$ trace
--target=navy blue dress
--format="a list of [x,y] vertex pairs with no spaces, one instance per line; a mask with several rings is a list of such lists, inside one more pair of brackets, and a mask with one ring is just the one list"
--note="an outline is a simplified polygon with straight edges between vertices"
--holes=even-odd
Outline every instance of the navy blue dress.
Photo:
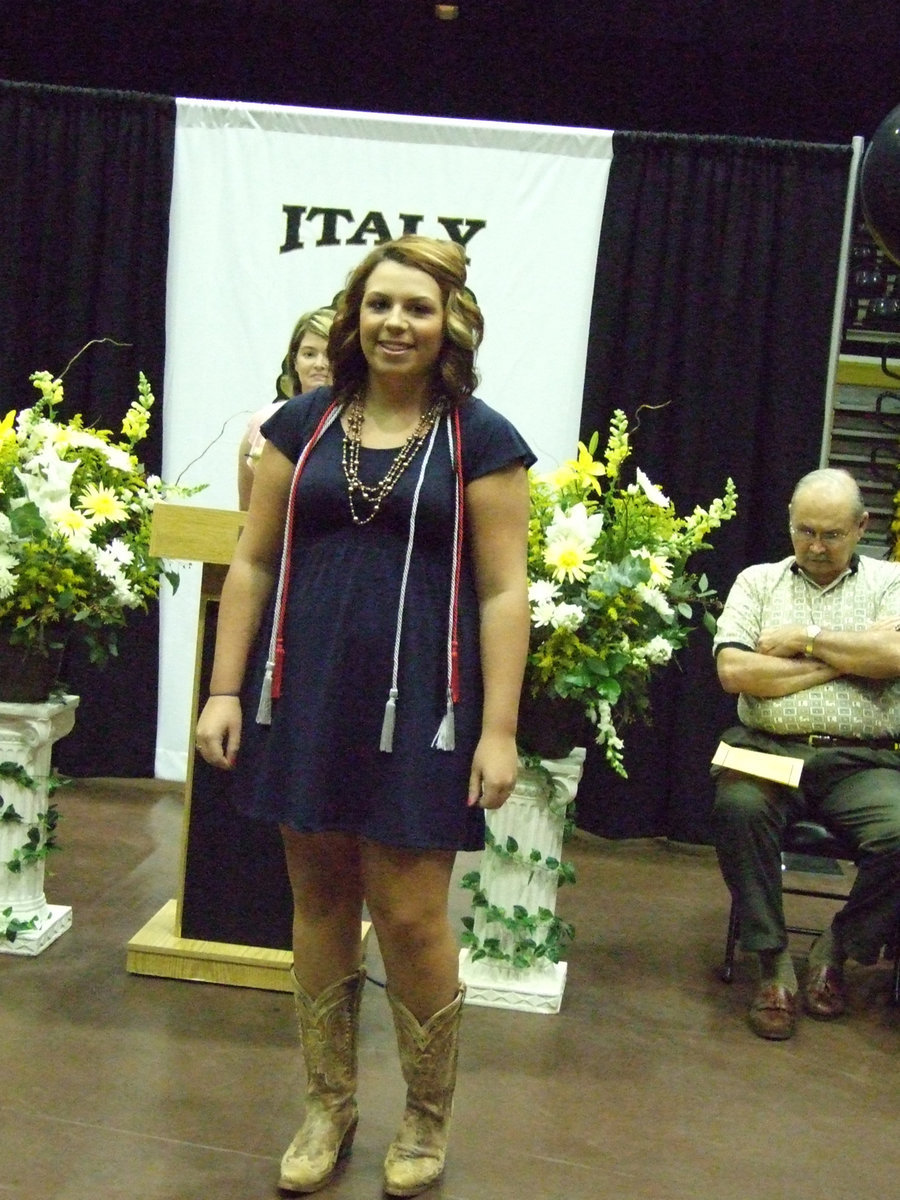
[[[341,459],[343,431],[336,420],[309,454],[298,484],[284,634],[285,664],[281,697],[273,701],[271,727],[253,723],[272,615],[264,623],[244,699],[245,729],[239,760],[238,806],[250,815],[280,823],[302,832],[345,831],[397,847],[476,850],[484,846],[484,811],[466,806],[471,761],[480,733],[482,701],[478,609],[471,560],[464,545],[459,604],[459,698],[455,707],[455,748],[449,752],[431,746],[446,708],[447,650],[454,521],[453,472],[445,422],[440,425],[420,494],[403,617],[393,751],[379,750],[382,719],[391,684],[401,579],[407,548],[411,507],[425,451],[421,446],[372,522],[359,527],[352,521]],[[474,397],[460,408],[463,474],[466,483],[518,460],[530,467],[535,456],[509,421]],[[329,388],[287,401],[263,426],[264,436],[295,463],[331,399]],[[385,475],[397,451],[362,448],[359,469],[363,482],[373,484]]]

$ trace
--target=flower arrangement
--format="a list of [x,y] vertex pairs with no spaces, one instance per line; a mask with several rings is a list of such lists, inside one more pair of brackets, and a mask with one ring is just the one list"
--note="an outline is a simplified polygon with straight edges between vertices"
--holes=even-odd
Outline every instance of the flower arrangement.
[[129,610],[143,608],[158,595],[162,576],[175,588],[179,577],[149,552],[151,514],[155,502],[200,490],[164,484],[158,477],[146,474],[135,453],[135,446],[147,435],[153,396],[148,380],[140,373],[137,396],[124,416],[119,437],[106,430],[89,428],[79,413],[64,421],[58,418],[64,399],[62,379],[40,370],[29,377],[40,396],[33,406],[0,416],[0,630],[5,641],[42,657],[64,645],[71,636],[80,636],[88,645],[91,661],[102,664],[116,652],[117,633]]
[[569,702],[588,726],[614,770],[626,777],[619,726],[649,713],[648,685],[653,670],[666,664],[689,636],[697,605],[708,628],[714,628],[715,593],[705,577],[687,570],[688,559],[697,551],[711,548],[707,535],[735,515],[737,495],[733,480],[727,478],[724,497],[681,518],[666,495],[637,467],[634,482],[624,483],[621,472],[631,450],[626,414],[617,409],[612,418],[608,443],[602,460],[595,458],[599,437],[595,432],[587,445],[579,443],[578,456],[550,474],[532,476],[528,561],[531,632],[523,705],[535,698]]

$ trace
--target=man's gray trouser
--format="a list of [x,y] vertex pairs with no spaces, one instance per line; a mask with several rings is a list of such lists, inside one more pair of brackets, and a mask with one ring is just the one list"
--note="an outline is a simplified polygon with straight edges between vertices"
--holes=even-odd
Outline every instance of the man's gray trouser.
[[711,770],[716,784],[713,824],[716,849],[723,876],[738,904],[742,947],[745,951],[780,950],[788,945],[782,899],[781,838],[786,824],[799,819],[818,819],[857,851],[859,870],[847,901],[833,921],[845,953],[860,963],[874,963],[895,929],[900,911],[900,752],[859,748],[819,748],[773,739],[739,725],[725,732],[722,739],[730,744],[805,759],[799,788],[793,788],[749,775],[715,767]]

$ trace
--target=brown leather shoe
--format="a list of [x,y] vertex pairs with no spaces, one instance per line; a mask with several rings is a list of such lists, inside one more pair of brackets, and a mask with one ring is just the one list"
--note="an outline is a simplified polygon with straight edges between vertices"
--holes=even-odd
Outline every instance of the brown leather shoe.
[[846,1008],[846,995],[842,973],[838,967],[826,964],[809,971],[803,990],[804,1005],[809,1015],[822,1020],[829,1020],[841,1016]]
[[786,1040],[794,1034],[796,1019],[796,997],[785,986],[775,983],[767,983],[760,987],[751,1005],[748,1015],[748,1021],[753,1032],[759,1036],[771,1040]]

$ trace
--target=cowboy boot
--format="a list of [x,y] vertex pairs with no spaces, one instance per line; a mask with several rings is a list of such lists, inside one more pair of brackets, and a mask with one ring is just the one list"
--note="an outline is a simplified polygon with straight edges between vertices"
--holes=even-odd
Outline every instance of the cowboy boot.
[[396,1030],[402,1071],[407,1085],[406,1109],[397,1135],[389,1149],[384,1164],[384,1190],[389,1196],[415,1196],[439,1180],[443,1171],[457,1070],[459,1028],[466,986],[461,984],[455,999],[421,1025],[402,1003],[388,992]]
[[305,992],[292,971],[297,1016],[307,1075],[305,1119],[282,1159],[279,1187],[284,1190],[305,1193],[316,1191],[328,1183],[339,1159],[350,1153],[358,1119],[356,1099],[359,1010],[366,976],[365,968],[331,985],[314,1000]]

